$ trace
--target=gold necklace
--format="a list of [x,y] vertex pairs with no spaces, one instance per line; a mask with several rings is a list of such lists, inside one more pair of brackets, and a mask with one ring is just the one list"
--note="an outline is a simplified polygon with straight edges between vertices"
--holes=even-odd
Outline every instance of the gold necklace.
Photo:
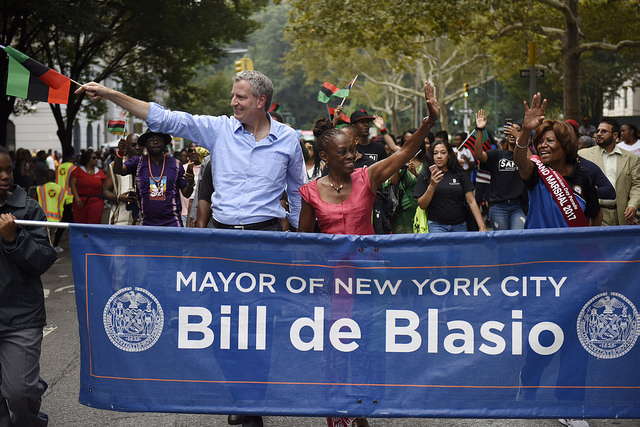
[[333,183],[332,183],[330,179],[328,179],[329,183],[332,189],[333,188],[337,193],[341,193],[340,192],[344,186],[344,182],[338,187],[336,188]]

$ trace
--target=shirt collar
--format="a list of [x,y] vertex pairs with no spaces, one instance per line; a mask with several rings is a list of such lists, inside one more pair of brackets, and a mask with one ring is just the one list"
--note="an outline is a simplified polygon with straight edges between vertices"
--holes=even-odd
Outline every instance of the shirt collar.
[[621,155],[623,154],[620,148],[617,144],[614,144],[614,148],[611,153],[607,153],[605,149],[602,147],[600,147],[601,151],[603,155],[612,155],[616,154]]
[[24,208],[26,205],[26,200],[27,194],[23,188],[15,184],[10,187],[10,190],[12,193],[11,197],[5,201],[4,205],[8,205],[12,206],[16,208]]
[[[277,122],[267,113],[267,117],[269,118],[270,122],[270,131],[268,136],[271,141],[275,141],[278,137],[274,129],[277,124],[281,123]],[[245,130],[243,124],[234,117],[232,116],[234,133],[241,129]]]

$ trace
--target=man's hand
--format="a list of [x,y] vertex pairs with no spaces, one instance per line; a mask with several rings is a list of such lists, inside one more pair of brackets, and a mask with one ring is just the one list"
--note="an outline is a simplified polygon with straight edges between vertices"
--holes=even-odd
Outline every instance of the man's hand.
[[91,82],[83,85],[73,93],[78,94],[85,91],[88,97],[92,100],[105,99],[107,94],[110,90],[104,86],[95,82]]
[[384,119],[381,117],[377,115],[373,115],[374,120],[373,121],[374,125],[379,129],[385,128]]
[[127,147],[127,142],[125,138],[121,138],[118,143],[118,151],[120,155],[126,155]]
[[628,206],[625,210],[624,214],[625,218],[629,223],[629,224],[633,224],[635,219],[636,212],[637,212],[635,208],[632,206]]
[[15,222],[16,217],[14,215],[6,213],[8,214],[0,214],[0,237],[3,241],[8,242],[13,242],[17,238],[18,226]]
[[[511,138],[514,140],[517,138],[522,138],[522,135],[513,124],[509,123],[506,123],[504,127],[504,133],[507,138]],[[522,146],[525,141],[521,141]],[[526,139],[527,141],[528,139],[528,135]]]

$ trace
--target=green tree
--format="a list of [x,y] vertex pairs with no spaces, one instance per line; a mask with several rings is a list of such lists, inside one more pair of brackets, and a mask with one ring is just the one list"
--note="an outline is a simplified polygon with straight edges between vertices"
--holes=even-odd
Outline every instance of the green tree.
[[[319,87],[307,84],[303,69],[298,67],[285,70],[285,55],[291,48],[290,43],[284,40],[284,31],[287,21],[287,15],[290,10],[289,4],[277,4],[269,7],[252,17],[263,25],[249,36],[249,56],[254,60],[255,68],[263,72],[272,79],[274,86],[274,99],[282,108],[282,112],[287,120],[296,128],[310,129],[319,115],[326,115],[326,109],[315,100]],[[310,55],[307,60],[314,60],[314,56]]]
[[[513,58],[526,58],[528,41],[537,41],[539,52],[537,66],[545,70],[556,88],[562,88],[564,117],[578,120],[581,116],[580,105],[581,101],[580,90],[585,91],[591,100],[585,103],[597,106],[600,101],[593,99],[614,88],[622,81],[638,76],[638,48],[640,44],[640,25],[637,20],[638,4],[627,0],[534,0],[525,4],[516,0],[491,1],[486,5],[491,12],[487,17],[496,29],[489,32],[494,41],[488,46],[497,65],[507,75],[516,73],[518,68],[524,65],[526,61],[514,61]],[[605,62],[608,55],[601,55],[602,52],[610,52],[626,59],[622,61]],[[595,62],[588,60],[598,51],[600,56]],[[604,19],[615,22],[614,26],[604,24]],[[585,90],[581,83],[581,78],[589,85]],[[609,71],[602,74],[603,66]]]
[[[15,46],[22,47],[24,52],[77,81],[103,81],[109,77],[121,82],[122,91],[147,100],[154,90],[184,84],[192,76],[197,65],[222,55],[219,45],[229,43],[235,39],[243,39],[258,25],[250,17],[253,12],[267,4],[267,0],[238,0],[231,2],[220,0],[181,1],[161,0],[139,0],[123,2],[118,0],[50,0],[46,2],[30,2],[31,9],[24,10],[21,0],[7,0],[2,11],[3,30],[2,39]],[[77,96],[71,95],[68,106],[50,105],[58,126],[58,135],[64,153],[72,151],[72,129],[78,113],[82,107],[83,95]],[[0,81],[5,81],[6,67],[0,69]],[[7,111],[0,111],[0,118],[8,119]],[[12,105],[16,101],[10,100],[3,105]],[[6,131],[2,136],[5,145]]]
[[[358,55],[366,54],[389,63],[375,68],[403,72],[407,78],[417,80],[424,77],[435,82],[444,106],[443,126],[447,126],[446,105],[460,98],[463,82],[468,82],[471,88],[482,86],[495,75],[505,82],[517,75],[520,69],[528,67],[528,41],[536,41],[539,52],[537,66],[547,71],[547,77],[541,84],[563,93],[563,110],[566,118],[578,118],[580,114],[580,77],[589,75],[588,81],[595,81],[597,73],[581,72],[581,58],[596,50],[613,52],[626,60],[610,62],[608,75],[615,76],[615,80],[601,82],[601,92],[611,91],[620,79],[638,76],[639,23],[637,19],[638,5],[626,0],[535,0],[525,3],[515,0],[490,0],[483,2],[468,0],[429,3],[429,8],[417,0],[344,2],[329,0],[319,3],[300,0],[291,0],[292,8],[286,36],[294,47],[288,57],[292,66],[304,67],[309,81],[316,81],[335,76],[347,66],[355,73],[361,71],[356,65]],[[603,11],[616,22],[615,30],[601,22]],[[374,76],[366,69],[367,75],[382,86],[386,80],[382,75]],[[311,51],[321,60],[306,63],[302,60]],[[389,89],[399,80],[394,76],[385,84]],[[414,85],[407,85],[407,89],[416,91]],[[419,64],[424,64],[421,77]]]
[[[396,134],[410,125],[406,122],[403,127],[397,120],[403,111],[413,109],[413,126],[419,120],[421,107],[422,87],[424,80],[431,80],[436,86],[441,107],[441,122],[444,129],[448,127],[448,104],[462,97],[462,82],[467,81],[471,87],[482,85],[492,78],[486,53],[475,34],[482,30],[474,12],[480,12],[480,4],[476,2],[433,3],[427,8],[419,1],[363,1],[355,3],[328,1],[320,4],[296,0],[291,0],[292,9],[285,37],[294,47],[287,57],[287,66],[304,68],[309,82],[334,81],[358,74],[364,78],[354,89],[354,100],[391,116],[391,128]],[[320,59],[308,62],[310,53]]]

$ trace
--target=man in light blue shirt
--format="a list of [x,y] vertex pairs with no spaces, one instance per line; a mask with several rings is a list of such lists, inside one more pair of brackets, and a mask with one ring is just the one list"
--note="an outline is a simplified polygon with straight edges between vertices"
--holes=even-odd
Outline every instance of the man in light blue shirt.
[[234,111],[233,117],[221,116],[201,116],[167,110],[155,103],[138,100],[94,82],[83,85],[76,93],[85,90],[90,99],[107,99],[145,121],[152,131],[167,133],[188,139],[210,150],[213,162],[212,174],[215,191],[212,197],[212,212],[214,227],[221,228],[264,230],[280,230],[280,219],[285,217],[286,213],[280,202],[283,191],[287,192],[290,208],[289,221],[293,227],[297,228],[301,203],[299,187],[307,181],[303,157],[297,135],[293,129],[272,119],[267,112],[273,93],[273,83],[264,74],[251,70],[234,75],[231,105]]

